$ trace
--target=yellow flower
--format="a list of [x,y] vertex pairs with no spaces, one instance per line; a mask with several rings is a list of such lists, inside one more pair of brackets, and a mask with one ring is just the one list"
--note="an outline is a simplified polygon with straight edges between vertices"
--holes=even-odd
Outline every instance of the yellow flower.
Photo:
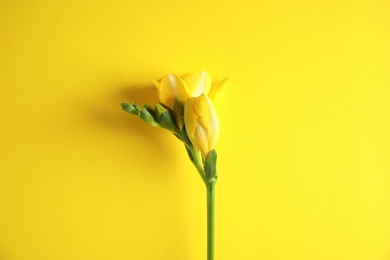
[[228,83],[228,77],[222,80],[216,84],[212,85],[212,79],[209,73],[205,71],[200,71],[181,76],[172,73],[165,76],[159,81],[153,80],[154,85],[157,87],[159,100],[166,105],[172,108],[174,103],[174,99],[178,97],[185,102],[188,98],[197,97],[204,93],[213,99],[220,94],[224,90]]
[[185,104],[184,115],[184,119],[187,133],[189,138],[194,146],[202,153],[204,158],[210,151],[214,149],[217,143],[219,135],[220,127],[218,119],[214,108],[212,102],[206,94],[202,94],[198,97],[188,98]]

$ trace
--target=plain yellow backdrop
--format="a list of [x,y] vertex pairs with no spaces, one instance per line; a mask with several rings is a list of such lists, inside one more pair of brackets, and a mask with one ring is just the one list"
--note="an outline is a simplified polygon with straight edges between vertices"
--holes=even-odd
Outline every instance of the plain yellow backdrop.
[[219,177],[216,193],[216,260],[390,260],[390,2],[386,0],[339,1],[279,0],[180,1],[176,0],[110,1],[21,1],[1,0],[0,8],[0,260],[73,260],[84,259],[197,260],[206,258],[206,193],[203,183],[188,159],[184,148],[170,133],[151,127],[120,110],[120,101],[156,104],[157,95],[150,81],[171,72],[186,73],[201,69],[208,70],[216,80],[231,76],[229,88],[217,105],[221,125],[221,137],[217,148]]

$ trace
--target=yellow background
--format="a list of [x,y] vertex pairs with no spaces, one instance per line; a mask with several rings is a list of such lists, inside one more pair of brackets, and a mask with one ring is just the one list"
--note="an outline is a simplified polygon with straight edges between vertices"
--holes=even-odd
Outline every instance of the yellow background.
[[203,183],[188,159],[183,147],[170,133],[149,126],[120,110],[121,101],[155,104],[158,98],[150,81],[171,72],[185,73],[205,68],[218,80],[230,75],[232,84],[217,105],[222,127],[217,151],[219,175],[216,197],[216,259],[317,260],[390,260],[390,2],[385,0],[339,1],[257,1],[253,0],[213,1],[144,0],[137,1],[21,1],[1,0],[0,9],[0,260],[86,259],[197,260],[206,257],[206,194]]

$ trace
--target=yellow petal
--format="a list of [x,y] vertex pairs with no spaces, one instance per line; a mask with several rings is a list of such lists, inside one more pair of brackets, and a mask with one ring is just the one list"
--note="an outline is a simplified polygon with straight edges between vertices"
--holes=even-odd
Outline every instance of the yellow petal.
[[187,133],[190,138],[191,142],[194,137],[198,118],[198,117],[194,110],[194,104],[195,98],[190,98],[185,102],[184,115],[184,117],[186,128]]
[[206,130],[202,128],[202,127],[199,123],[199,117],[195,110],[196,98],[191,98],[186,101],[185,105],[184,116],[186,129],[188,136],[192,143],[204,156],[207,152],[208,148],[207,139],[207,135]]
[[212,120],[210,111],[210,107],[207,101],[207,99],[205,95],[204,94],[195,99],[194,106],[194,111],[199,118],[198,120],[199,122],[202,126],[204,128],[207,130],[209,129],[209,122]]
[[181,78],[175,74],[167,74],[161,81],[160,85],[158,86],[155,84],[158,89],[158,96],[160,101],[166,105],[172,108],[173,106],[175,97],[179,96],[182,100],[186,100],[188,97],[188,95],[185,84]]
[[210,150],[211,150],[210,147],[208,140],[208,134],[206,130],[199,124],[197,124],[196,127],[196,134],[194,142],[195,142],[194,144],[197,148],[203,155],[205,157]]
[[210,90],[212,82],[212,78],[211,78],[210,74],[205,71],[200,71],[198,72],[192,73],[185,77],[184,80],[186,86],[188,91],[189,95],[193,97],[197,97],[204,93],[208,94]]
[[184,115],[187,133],[191,141],[195,146],[205,156],[208,152],[214,148],[218,140],[219,134],[219,128],[220,128],[217,116],[215,110],[211,101],[205,94],[203,94],[197,98],[188,99],[185,105],[185,115]]
[[209,97],[203,94],[199,98],[198,96],[195,106],[195,110],[198,114],[199,118],[199,124],[202,128],[206,130],[207,134],[207,139],[208,147],[207,154],[211,150],[215,148],[216,145],[219,138],[220,126],[218,118],[212,102]]
[[156,88],[159,89],[159,88],[161,84],[160,82],[153,79],[152,80],[152,81]]
[[228,84],[230,79],[228,78],[226,78],[220,81],[216,84],[212,86],[210,91],[209,95],[208,95],[210,99],[214,100],[218,98],[219,96],[223,94]]

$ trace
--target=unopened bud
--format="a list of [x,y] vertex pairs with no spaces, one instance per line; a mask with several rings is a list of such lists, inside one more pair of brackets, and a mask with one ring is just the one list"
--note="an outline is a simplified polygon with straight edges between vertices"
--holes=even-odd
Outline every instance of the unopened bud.
[[173,112],[175,121],[180,130],[181,130],[184,124],[184,105],[182,101],[179,97],[176,97],[174,101],[174,103]]
[[166,129],[171,131],[175,129],[176,127],[176,125],[172,117],[171,111],[169,110],[161,104],[157,104],[155,108],[155,111],[157,115],[158,120],[161,126]]
[[145,108],[143,108],[139,114],[139,117],[147,123],[155,127],[159,127],[160,125],[155,120],[154,116]]
[[130,105],[129,103],[125,102],[121,103],[121,105],[122,109],[128,113],[133,115],[137,115],[138,116],[140,111],[139,106],[135,103],[134,103]]

